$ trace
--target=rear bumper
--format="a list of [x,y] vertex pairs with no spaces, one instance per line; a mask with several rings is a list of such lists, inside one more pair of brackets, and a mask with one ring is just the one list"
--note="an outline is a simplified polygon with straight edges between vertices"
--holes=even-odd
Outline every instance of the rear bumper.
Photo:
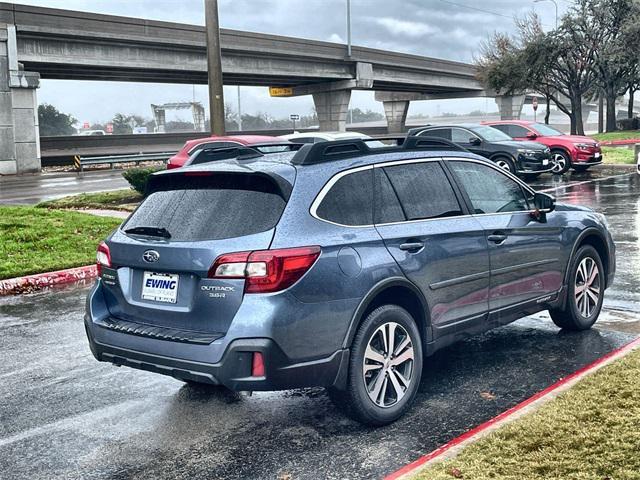
[[[221,385],[236,391],[267,391],[316,386],[339,386],[343,383],[349,356],[349,349],[338,350],[328,357],[301,363],[292,363],[273,340],[264,338],[240,339],[230,342],[220,361],[215,364],[165,356],[98,342],[92,330],[104,328],[92,323],[88,315],[85,318],[85,327],[91,351],[98,361],[109,362],[119,366],[125,366],[170,376],[182,380]],[[254,352],[261,352],[264,359],[265,375],[258,377],[252,376],[252,361]]]

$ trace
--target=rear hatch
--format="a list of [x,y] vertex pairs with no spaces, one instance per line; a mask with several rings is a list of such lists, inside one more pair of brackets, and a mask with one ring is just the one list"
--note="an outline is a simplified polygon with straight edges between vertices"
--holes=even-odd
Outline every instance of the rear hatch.
[[150,182],[150,194],[133,214],[107,242],[112,268],[103,268],[102,282],[109,313],[113,320],[167,329],[220,334],[226,332],[242,301],[245,279],[208,279],[209,270],[218,255],[234,252],[268,249],[272,241],[276,225],[286,205],[291,185],[281,177],[249,170],[245,172],[192,171],[159,175]]

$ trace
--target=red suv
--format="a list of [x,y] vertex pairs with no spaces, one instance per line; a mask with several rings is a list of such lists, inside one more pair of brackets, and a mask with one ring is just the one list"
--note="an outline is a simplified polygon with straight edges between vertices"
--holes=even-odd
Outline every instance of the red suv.
[[500,130],[516,140],[533,141],[544,144],[551,149],[552,173],[561,174],[572,168],[578,172],[587,170],[591,166],[602,163],[602,155],[600,144],[595,140],[587,136],[567,135],[545,124],[528,121],[510,120],[506,121],[491,121],[482,123]]
[[237,135],[235,136],[210,136],[210,137],[188,140],[177,154],[170,158],[167,165],[168,169],[178,168],[184,165],[193,154],[205,148],[218,147],[235,147],[239,145],[245,146],[257,144],[263,145],[271,142],[281,144],[283,139],[271,136],[251,135]]

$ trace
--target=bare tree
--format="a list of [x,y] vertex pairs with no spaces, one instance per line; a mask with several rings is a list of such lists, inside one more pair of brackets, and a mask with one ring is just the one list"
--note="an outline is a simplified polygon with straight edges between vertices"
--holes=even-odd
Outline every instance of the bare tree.
[[638,64],[640,57],[640,6],[635,0],[599,0],[597,1],[584,1],[585,7],[598,22],[603,35],[600,45],[596,52],[595,68],[597,85],[604,94],[606,101],[606,131],[616,130],[616,100],[630,89],[631,105],[633,101],[633,84],[637,82]]

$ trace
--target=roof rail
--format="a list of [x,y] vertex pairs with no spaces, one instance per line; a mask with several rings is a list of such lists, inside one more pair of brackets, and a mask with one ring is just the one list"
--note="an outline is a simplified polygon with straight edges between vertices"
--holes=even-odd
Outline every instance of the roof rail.
[[[390,136],[368,139],[358,139],[331,141],[305,145],[291,158],[291,163],[297,165],[310,165],[357,157],[384,153],[414,151],[439,151],[446,150],[467,152],[466,149],[450,141],[439,137],[417,136],[400,137],[396,136]],[[398,140],[398,146],[378,147],[369,147],[366,143],[385,140]]]

